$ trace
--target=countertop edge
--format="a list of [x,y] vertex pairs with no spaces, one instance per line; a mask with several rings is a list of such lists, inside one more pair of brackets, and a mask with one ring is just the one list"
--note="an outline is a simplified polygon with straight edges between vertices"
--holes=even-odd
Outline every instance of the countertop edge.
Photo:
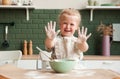
[[[84,60],[120,60],[120,55],[114,55],[108,56],[94,55],[84,55],[83,61]],[[40,58],[39,55],[22,55],[22,60],[38,60]]]

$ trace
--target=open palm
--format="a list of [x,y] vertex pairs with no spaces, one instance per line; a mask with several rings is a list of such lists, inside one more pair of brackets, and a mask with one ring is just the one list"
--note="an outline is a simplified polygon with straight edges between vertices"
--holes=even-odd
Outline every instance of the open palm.
[[91,35],[91,33],[87,35],[87,28],[82,27],[81,31],[79,27],[78,32],[78,42],[86,42],[87,40]]
[[51,20],[50,23],[49,21],[47,26],[45,26],[45,31],[48,38],[52,40],[55,38],[58,33],[59,32],[55,32],[56,24],[56,22],[53,23]]

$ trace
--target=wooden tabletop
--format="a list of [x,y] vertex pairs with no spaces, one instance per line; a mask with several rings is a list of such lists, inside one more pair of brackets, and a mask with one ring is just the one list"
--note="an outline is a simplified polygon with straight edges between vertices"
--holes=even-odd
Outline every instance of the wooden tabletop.
[[[114,55],[108,56],[94,55],[84,55],[84,60],[120,60],[120,55]],[[23,55],[22,58],[24,60],[34,60],[39,59],[39,55]]]
[[102,69],[86,69],[72,70],[71,72],[65,73],[56,73],[52,70],[48,70],[44,71],[40,70],[27,70],[19,68],[15,67],[17,66],[9,65],[3,65],[5,66],[0,66],[0,77],[1,77],[0,79],[120,79],[120,74],[110,70]]
[[82,59],[87,60],[120,60],[120,55],[115,55],[107,56],[95,55],[84,55],[84,58]]

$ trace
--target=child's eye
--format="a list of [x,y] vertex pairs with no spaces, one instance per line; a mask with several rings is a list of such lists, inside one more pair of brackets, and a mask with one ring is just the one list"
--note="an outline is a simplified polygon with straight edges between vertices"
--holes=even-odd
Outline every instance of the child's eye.
[[63,24],[67,24],[65,21]]
[[69,24],[72,26],[74,26],[74,24]]

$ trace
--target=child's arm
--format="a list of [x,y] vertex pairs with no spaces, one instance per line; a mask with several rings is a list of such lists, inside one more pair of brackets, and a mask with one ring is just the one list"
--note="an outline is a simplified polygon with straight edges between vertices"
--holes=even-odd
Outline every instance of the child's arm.
[[46,35],[47,36],[45,40],[45,46],[49,49],[53,48],[54,47],[55,39],[56,35],[57,37],[58,32],[55,32],[56,22],[52,23],[52,21],[48,22],[47,28],[45,25],[45,29]]
[[87,43],[87,39],[91,36],[91,32],[88,36],[87,33],[87,28],[85,28],[85,30],[83,26],[80,32],[80,29],[78,29],[78,47],[81,51],[86,52],[87,51],[89,47]]
[[50,39],[47,37],[45,40],[45,44],[46,48],[50,49],[54,47],[54,40]]
[[80,42],[82,43],[78,43],[78,47],[82,52],[86,52],[87,51],[89,47],[87,43],[88,42]]

